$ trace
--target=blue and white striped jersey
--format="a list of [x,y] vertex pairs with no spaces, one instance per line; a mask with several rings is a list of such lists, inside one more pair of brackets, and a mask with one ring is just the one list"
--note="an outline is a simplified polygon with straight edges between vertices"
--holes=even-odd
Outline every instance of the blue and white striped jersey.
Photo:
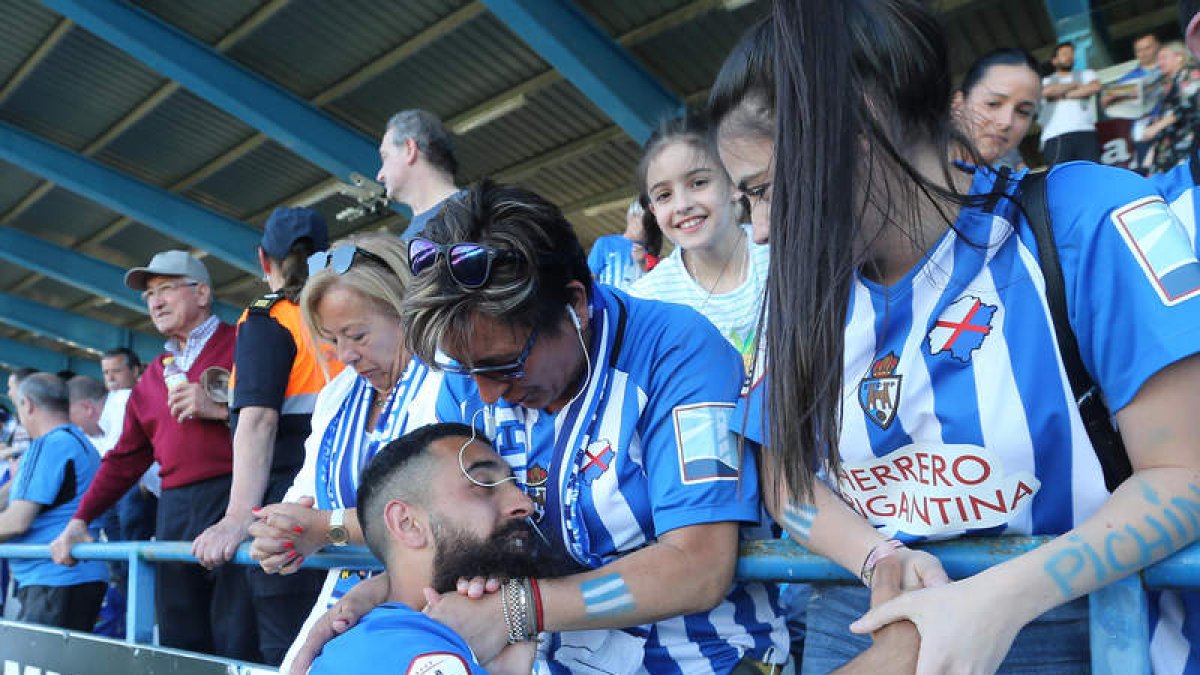
[[[1200,654],[1190,646],[1200,644],[1200,593],[1194,592],[1163,591],[1151,593],[1151,644],[1152,665],[1156,673],[1200,675]],[[1169,204],[1191,241],[1194,251],[1197,247],[1196,227],[1198,221],[1197,212],[1200,202],[1197,198],[1199,189],[1193,179],[1190,160],[1165,173],[1152,175],[1150,179]]]
[[[1009,200],[999,200],[994,214],[983,208],[963,208],[955,225],[903,281],[885,288],[859,277],[853,286],[845,339],[843,421],[840,450],[845,466],[832,480],[848,503],[887,535],[910,541],[973,534],[1060,534],[1089,517],[1108,497],[1097,458],[1080,420],[1058,352],[1032,232],[1023,223],[1013,231],[1017,212]],[[1048,176],[1050,210],[1065,283],[1069,317],[1083,360],[1114,412],[1129,403],[1143,383],[1165,366],[1200,351],[1200,268],[1190,236],[1149,182],[1130,172],[1084,163],[1055,166]],[[746,438],[763,443],[762,413],[766,387],[759,383],[745,401]],[[996,173],[978,169],[971,192],[983,196],[991,191]]]
[[[470,378],[446,375],[438,408],[438,419],[481,425],[539,507],[539,527],[549,540],[585,568],[597,568],[653,542],[666,531],[698,524],[728,521],[755,524],[760,516],[757,469],[753,454],[742,454],[728,427],[741,384],[740,358],[716,329],[690,308],[637,299],[593,283],[591,372],[582,395],[556,415],[502,403],[484,407]],[[551,638],[546,660],[552,673],[583,669],[587,672],[728,673],[743,655],[785,662],[788,642],[773,585],[734,583],[725,601],[712,611],[614,631],[590,631],[557,634]]]
[[[314,496],[319,509],[352,508],[356,506],[356,493],[361,473],[377,452],[389,442],[412,430],[435,421],[435,405],[443,375],[430,369],[414,356],[390,394],[373,429],[367,430],[366,425],[370,410],[372,389],[368,381],[347,367],[318,393],[312,420],[312,432],[305,444],[305,462],[284,499],[291,503],[303,496]],[[334,567],[329,572],[315,604],[284,659],[280,672],[286,672],[312,626],[334,604],[358,582],[373,575],[373,571]]]
[[588,257],[588,264],[597,282],[622,290],[628,290],[631,284],[643,276],[645,272],[635,264],[632,255],[633,242],[621,235],[607,235],[595,239]]

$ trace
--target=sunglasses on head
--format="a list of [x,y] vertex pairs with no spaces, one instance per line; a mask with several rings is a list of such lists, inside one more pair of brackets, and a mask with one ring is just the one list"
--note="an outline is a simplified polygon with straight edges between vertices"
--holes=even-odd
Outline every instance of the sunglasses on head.
[[307,261],[310,277],[325,269],[331,269],[338,275],[345,274],[353,265],[357,256],[370,260],[389,269],[387,262],[381,257],[366,250],[350,244],[343,244],[335,247],[328,251],[322,251],[312,254]]
[[471,376],[482,376],[497,380],[511,380],[523,378],[525,374],[525,364],[535,344],[539,334],[539,327],[534,327],[526,341],[522,350],[515,360],[506,364],[483,366],[468,368],[455,363],[442,362],[437,365],[442,370],[449,373]]
[[410,269],[414,276],[432,267],[440,257],[445,260],[447,268],[453,281],[462,288],[470,290],[477,289],[485,285],[489,280],[493,263],[498,260],[520,259],[519,255],[513,251],[496,249],[487,245],[470,242],[463,242],[448,244],[440,244],[420,237],[410,240],[408,249]]

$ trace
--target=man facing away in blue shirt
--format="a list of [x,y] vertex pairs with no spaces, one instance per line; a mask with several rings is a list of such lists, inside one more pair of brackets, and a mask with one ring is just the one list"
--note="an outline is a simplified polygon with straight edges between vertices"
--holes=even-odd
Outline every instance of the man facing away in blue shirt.
[[[58,376],[48,373],[35,373],[21,380],[16,389],[15,402],[19,418],[33,441],[19,461],[7,508],[0,512],[0,542],[46,544],[53,540],[69,520],[100,465],[100,456],[83,432],[68,421],[69,399],[66,385]],[[83,562],[73,567],[60,566],[47,559],[12,560],[10,565],[19,587],[17,598],[22,602],[18,620],[81,631],[92,631],[107,586],[108,572],[103,563],[96,561]]]

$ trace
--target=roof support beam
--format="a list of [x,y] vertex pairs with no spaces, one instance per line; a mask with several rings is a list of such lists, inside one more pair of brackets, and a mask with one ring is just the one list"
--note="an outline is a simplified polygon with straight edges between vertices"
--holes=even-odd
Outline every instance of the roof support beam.
[[121,346],[132,348],[146,363],[162,351],[162,338],[120,327],[13,295],[0,293],[0,321],[17,328],[78,347],[98,352]]
[[107,297],[119,305],[143,314],[148,313],[145,304],[137,293],[124,285],[124,269],[106,262],[56,245],[13,228],[1,227],[0,232],[0,258],[61,282],[102,297]]
[[98,362],[74,357],[68,354],[46,349],[8,338],[0,337],[0,363],[13,371],[22,367],[28,367],[47,372],[57,372],[61,370],[68,369],[78,374],[83,374],[98,378],[102,377],[101,369]]
[[255,229],[197,204],[180,196],[170,193],[6,123],[0,122],[0,158],[27,169],[67,189],[145,224],[173,238],[209,252],[245,271],[255,274],[260,270],[254,253],[261,237]]
[[569,0],[483,0],[489,9],[539,55],[554,67],[637,142],[646,142],[661,116],[682,110],[683,101],[670,92],[623,48],[589,19]]
[[[56,245],[13,228],[0,227],[0,258],[61,282],[102,297],[110,298],[113,302],[139,313],[148,314],[147,309],[139,294],[124,285],[125,270],[109,263]],[[225,303],[214,303],[214,313],[227,321],[235,320],[240,314],[240,309]]]
[[167,77],[267,135],[299,155],[344,180],[349,180],[352,172],[370,175],[378,162],[376,144],[364,135],[345,126],[298,97],[217,53],[211,48],[136,7],[117,0],[42,0],[46,5]]

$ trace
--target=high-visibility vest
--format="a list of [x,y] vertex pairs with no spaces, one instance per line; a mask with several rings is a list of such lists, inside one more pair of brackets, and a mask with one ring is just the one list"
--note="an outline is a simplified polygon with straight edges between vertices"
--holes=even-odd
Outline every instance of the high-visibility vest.
[[[312,415],[317,395],[322,387],[342,370],[344,365],[337,361],[331,346],[315,341],[304,324],[300,309],[296,303],[277,293],[270,293],[253,301],[240,317],[237,325],[239,329],[251,314],[270,316],[291,334],[296,350],[288,380],[280,415],[301,414]],[[229,381],[231,403],[236,406],[237,402],[232,399],[236,382],[236,363]]]

